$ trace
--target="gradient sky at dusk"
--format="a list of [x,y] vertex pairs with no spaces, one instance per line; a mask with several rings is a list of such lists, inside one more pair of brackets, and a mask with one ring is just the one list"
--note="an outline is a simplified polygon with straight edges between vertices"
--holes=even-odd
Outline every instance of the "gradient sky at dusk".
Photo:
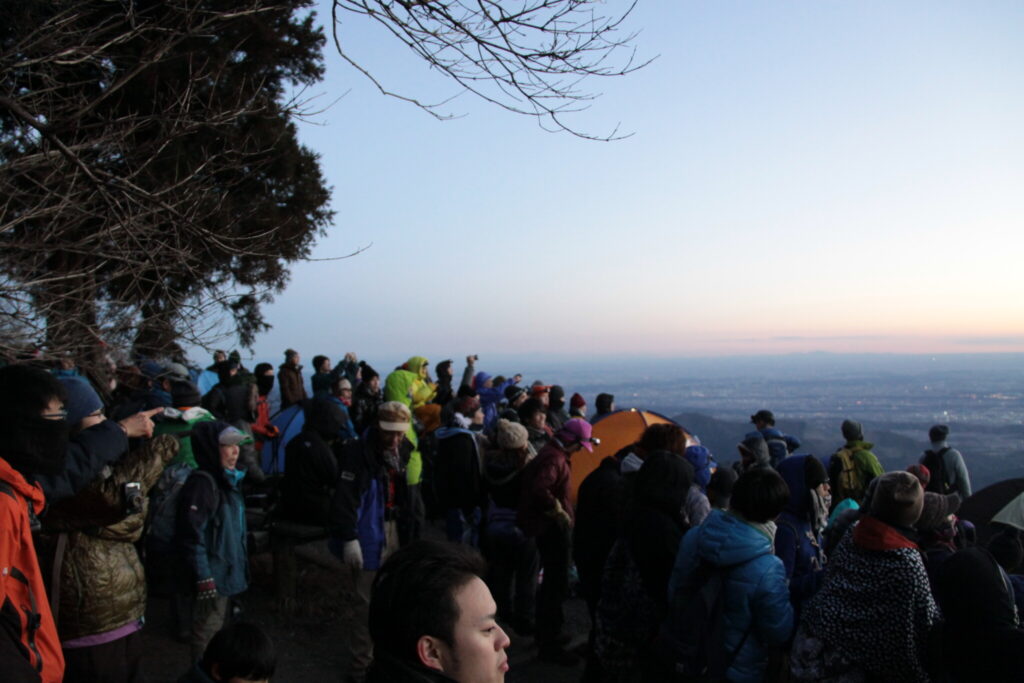
[[[1017,2],[837,2],[759,3],[710,0],[642,3],[626,26],[639,31],[638,55],[658,59],[632,76],[585,83],[604,95],[570,122],[591,133],[606,133],[619,122],[629,138],[605,144],[542,131],[531,121],[462,96],[447,109],[464,117],[441,123],[411,105],[379,94],[368,80],[342,62],[329,41],[327,80],[304,95],[329,108],[301,126],[301,139],[319,153],[334,196],[335,222],[314,256],[337,256],[368,247],[352,259],[295,265],[290,285],[266,311],[274,329],[257,339],[255,356],[272,358],[291,345],[310,357],[355,350],[362,356],[564,353],[684,356],[777,353],[809,350],[934,353],[1024,350],[1024,4]],[[392,89],[429,100],[441,100],[457,91],[360,18],[343,16],[345,49]],[[330,20],[329,2],[322,2],[319,16]]]

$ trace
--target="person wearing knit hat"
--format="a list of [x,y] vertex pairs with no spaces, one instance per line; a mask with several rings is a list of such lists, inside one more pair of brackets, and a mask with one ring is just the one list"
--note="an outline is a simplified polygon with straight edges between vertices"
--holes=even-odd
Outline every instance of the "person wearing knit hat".
[[926,487],[928,491],[945,494],[955,492],[965,499],[972,495],[972,488],[970,478],[962,454],[956,449],[950,447],[947,441],[950,430],[948,425],[933,425],[929,431],[930,448],[924,452],[920,460],[921,464],[927,466],[932,474],[931,480]]
[[569,565],[573,516],[573,506],[569,498],[570,462],[572,455],[582,449],[593,452],[592,426],[584,420],[574,418],[567,421],[554,437],[525,468],[517,520],[519,526],[526,535],[536,540],[544,572],[544,580],[539,591],[537,605],[537,634],[538,656],[541,660],[566,665],[574,665],[579,657],[565,649],[562,631],[564,624],[563,604],[568,597],[569,581]]
[[522,403],[528,398],[528,394],[525,389],[516,385],[510,385],[504,389],[504,398],[507,404],[510,409],[517,410]]
[[841,425],[841,431],[846,443],[831,456],[828,465],[829,479],[833,506],[848,498],[861,502],[871,481],[882,474],[884,470],[872,450],[874,444],[865,441],[862,425],[858,422],[846,418]]
[[359,440],[348,442],[341,450],[338,460],[340,472],[330,510],[330,549],[346,566],[340,577],[345,587],[343,594],[352,618],[343,632],[342,645],[348,656],[350,677],[363,677],[372,660],[372,646],[368,631],[368,608],[371,585],[384,559],[398,548],[398,523],[404,518],[403,507],[409,505],[406,469],[414,445],[405,437],[413,423],[410,409],[399,401],[390,401],[379,404],[374,421]]
[[559,385],[552,385],[549,394],[549,400],[547,414],[547,424],[552,430],[557,431],[571,417],[565,409],[565,389]]
[[915,526],[918,532],[918,544],[924,554],[925,565],[934,592],[936,578],[942,565],[957,549],[955,542],[957,531],[955,515],[961,503],[960,496],[956,493],[943,495],[932,492],[925,492],[922,513]]
[[[59,380],[65,389],[66,397],[64,403],[68,423],[74,430],[78,427],[84,418],[97,414],[102,415],[103,404],[99,397],[87,380],[79,377],[60,377]],[[84,425],[83,429],[90,425]]]
[[509,451],[516,451],[527,447],[528,441],[528,433],[526,428],[519,424],[503,419],[499,419],[496,428],[496,439],[499,448]]
[[[886,680],[929,681],[928,645],[939,623],[940,613],[929,588],[928,576],[912,528],[920,517],[924,503],[924,493],[917,478],[904,470],[878,476],[870,510],[841,541],[829,561],[829,568],[817,593],[804,604],[801,621],[791,649],[791,669],[795,681],[832,680]],[[865,624],[870,624],[870,637],[865,637]]]
[[361,380],[354,390],[350,416],[357,434],[361,435],[374,422],[378,406],[382,403],[382,399],[379,373],[367,363],[361,361],[359,366],[360,370]]
[[897,471],[883,474],[879,479],[869,512],[871,516],[891,526],[903,529],[909,529],[914,527],[921,515],[924,502],[924,492],[918,479],[908,472]]
[[579,418],[586,419],[587,405],[583,396],[578,393],[574,393],[570,400],[570,416]]
[[923,488],[928,489],[928,485],[931,478],[931,473],[928,467],[921,464],[914,464],[907,467],[906,470],[918,478]]

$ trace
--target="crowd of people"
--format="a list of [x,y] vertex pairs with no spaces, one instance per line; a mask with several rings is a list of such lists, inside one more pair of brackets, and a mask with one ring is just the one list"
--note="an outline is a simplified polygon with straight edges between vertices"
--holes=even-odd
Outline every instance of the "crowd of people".
[[[344,681],[504,681],[511,638],[533,639],[539,661],[580,669],[581,681],[1013,681],[1024,680],[1020,621],[1023,518],[994,523],[979,546],[975,527],[955,514],[972,492],[969,472],[945,425],[932,426],[921,460],[902,471],[885,472],[858,421],[844,420],[840,445],[827,459],[800,452],[800,438],[780,432],[771,410],[756,411],[729,464],[674,422],[653,424],[572,486],[573,457],[598,445],[593,426],[616,411],[612,394],[598,394],[592,414],[583,396],[553,384],[480,371],[470,355],[457,382],[452,360],[436,364],[418,355],[383,375],[350,352],[335,364],[317,354],[307,385],[298,351],[287,349],[282,365],[245,367],[237,353],[217,352],[205,371],[178,361],[141,359],[100,382],[67,362],[51,369],[29,362],[0,366],[0,414],[6,437],[0,444],[0,580],[3,588],[0,666],[5,681],[143,681],[141,636],[148,595],[170,599],[176,636],[190,644],[192,661],[181,681],[266,681],[276,670],[275,646],[260,625],[232,620],[232,604],[250,588],[247,497],[273,501],[267,518],[324,529],[352,619],[341,634],[348,665]],[[584,646],[573,648],[564,608],[574,591],[585,600],[591,624]],[[275,378],[280,409],[302,413],[302,430],[286,439],[271,407]],[[283,472],[263,471],[262,449],[284,447]]]

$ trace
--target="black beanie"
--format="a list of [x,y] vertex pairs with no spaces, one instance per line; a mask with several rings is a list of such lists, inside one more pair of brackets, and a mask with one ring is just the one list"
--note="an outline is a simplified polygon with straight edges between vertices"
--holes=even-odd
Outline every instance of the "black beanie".
[[171,385],[171,391],[172,405],[175,407],[191,407],[200,406],[201,402],[201,396],[198,387],[192,383],[187,381],[174,381]]

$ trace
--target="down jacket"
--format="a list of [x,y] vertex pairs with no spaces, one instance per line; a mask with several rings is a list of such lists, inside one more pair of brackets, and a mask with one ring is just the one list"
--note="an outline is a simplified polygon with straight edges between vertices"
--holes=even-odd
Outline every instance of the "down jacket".
[[789,639],[793,631],[794,617],[782,561],[773,554],[771,538],[734,514],[714,509],[702,525],[687,532],[679,548],[669,585],[670,602],[677,591],[692,588],[702,561],[727,570],[724,611],[724,645],[730,653],[742,642],[742,648],[736,654],[727,673],[727,680],[741,682],[759,682],[763,680],[770,648],[782,645]]
[[61,565],[59,609],[57,615],[58,631],[63,642],[108,632],[143,618],[146,606],[146,583],[144,570],[135,545],[143,533],[149,498],[143,498],[143,512],[124,516],[123,484],[138,481],[145,496],[178,450],[178,441],[170,435],[162,435],[126,455],[113,466],[112,475],[94,483],[74,497],[55,506],[44,518],[45,539],[40,550],[49,560],[59,534],[68,534]]

